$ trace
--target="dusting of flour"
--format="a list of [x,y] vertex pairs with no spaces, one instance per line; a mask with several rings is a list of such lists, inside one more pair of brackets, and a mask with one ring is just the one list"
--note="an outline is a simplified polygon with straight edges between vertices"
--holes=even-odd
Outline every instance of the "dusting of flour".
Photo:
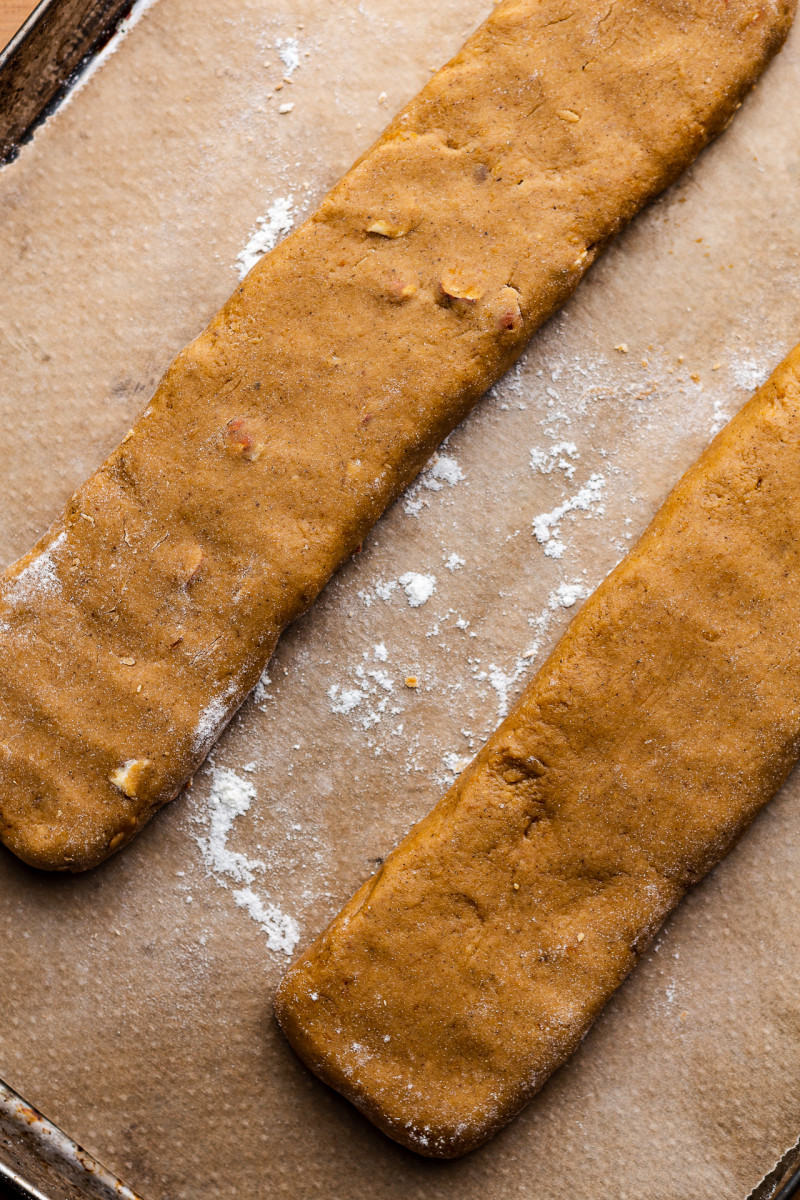
[[446,487],[452,488],[466,479],[465,475],[456,458],[450,453],[444,453],[440,451],[434,455],[418,478],[406,492],[403,504],[404,510],[408,515],[417,516],[428,503],[424,492],[440,492]]
[[538,514],[533,521],[533,532],[536,539],[544,548],[544,553],[549,557],[559,559],[563,557],[566,547],[561,537],[561,524],[570,513],[582,512],[588,515],[601,515],[606,511],[601,501],[606,484],[605,475],[595,471],[584,486],[551,511]]
[[436,583],[436,576],[412,572],[407,572],[399,577],[398,582],[405,592],[410,607],[417,608],[425,604],[435,591]]
[[229,887],[231,882],[242,885],[232,891],[234,901],[256,921],[266,934],[268,949],[291,956],[299,938],[299,929],[296,921],[272,903],[261,899],[252,887],[257,873],[266,871],[266,864],[231,848],[229,842],[236,820],[247,813],[256,797],[256,789],[252,783],[231,769],[214,766],[211,770],[211,789],[206,810],[197,819],[205,831],[195,836],[204,862],[210,873],[221,886]]
[[249,272],[260,260],[267,253],[293,228],[297,215],[295,210],[293,193],[283,197],[277,197],[270,205],[265,215],[257,219],[257,228],[236,258],[236,268],[240,279],[244,279]]
[[289,36],[285,38],[278,38],[276,41],[276,47],[280,58],[284,66],[286,77],[290,77],[296,71],[300,64],[300,44],[296,37]]
[[49,547],[30,562],[15,578],[7,591],[5,599],[11,605],[27,603],[44,594],[54,594],[61,590],[61,582],[57,573],[53,555],[66,541],[66,533],[62,532]]
[[205,863],[213,873],[228,877],[236,882],[253,883],[256,869],[263,868],[264,864],[258,860],[250,860],[244,855],[229,848],[228,841],[235,819],[247,812],[256,796],[255,787],[248,781],[243,779],[232,770],[225,768],[214,768],[212,774],[212,784],[207,813],[208,833],[198,839]]
[[215,742],[231,715],[231,704],[238,690],[237,682],[233,680],[222,694],[212,699],[201,712],[195,729],[193,741],[193,752],[199,753],[208,749]]

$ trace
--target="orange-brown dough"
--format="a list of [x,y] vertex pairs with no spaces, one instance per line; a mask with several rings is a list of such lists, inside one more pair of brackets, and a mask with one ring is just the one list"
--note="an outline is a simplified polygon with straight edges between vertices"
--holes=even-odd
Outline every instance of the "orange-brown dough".
[[588,600],[513,711],[438,806],[414,830],[284,978],[277,1001],[278,1020],[301,1057],[392,1137],[425,1155],[452,1157],[476,1147],[509,1121],[570,1053],[684,892],[722,857],[781,783],[800,753],[800,348],[718,437],[674,490],[636,547]]
[[208,327],[174,362],[132,430],[28,556],[9,569],[0,586],[0,836],[32,865],[84,869],[125,843],[180,788],[258,678],[284,626],[300,614],[447,433],[517,356],[530,334],[566,299],[609,238],[722,128],[783,38],[791,21],[792,0],[622,0],[599,6],[591,0],[504,0],[454,60],[435,76],[304,224],[253,271]]

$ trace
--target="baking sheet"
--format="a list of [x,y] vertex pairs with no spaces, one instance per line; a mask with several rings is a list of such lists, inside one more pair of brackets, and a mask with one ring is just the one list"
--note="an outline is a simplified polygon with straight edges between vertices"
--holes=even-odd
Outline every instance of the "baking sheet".
[[[193,784],[122,855],[85,877],[45,877],[0,853],[0,1075],[149,1200],[248,1196],[586,1200],[742,1199],[797,1136],[800,1000],[795,982],[800,940],[793,886],[800,843],[800,790],[795,776],[722,866],[689,897],[574,1057],[516,1122],[485,1149],[457,1163],[425,1162],[393,1145],[299,1065],[271,1022],[270,999],[293,946],[307,943],[480,745],[590,589],[612,567],[710,436],[799,338],[797,244],[800,29],[721,141],[617,243],[507,379],[491,393],[281,644],[255,700],[248,701]],[[132,29],[0,177],[0,477],[3,481],[0,556],[7,561],[24,551],[127,428],[173,354],[201,327],[237,282],[236,259],[260,227],[265,244],[305,213],[486,13],[485,0],[279,4],[274,0],[139,0]],[[434,580],[434,592],[415,608],[398,580],[408,572]]]
[[98,1200],[141,1200],[132,1191],[5,1084],[0,1081],[0,1195],[7,1196],[7,1187],[14,1187],[13,1195],[25,1200]]
[[[0,7],[0,166],[14,158],[19,148],[46,112],[54,108],[88,58],[100,49],[114,33],[123,12],[131,8],[131,0],[41,0],[38,6],[31,3],[3,3]],[[6,46],[6,37],[14,34]]]

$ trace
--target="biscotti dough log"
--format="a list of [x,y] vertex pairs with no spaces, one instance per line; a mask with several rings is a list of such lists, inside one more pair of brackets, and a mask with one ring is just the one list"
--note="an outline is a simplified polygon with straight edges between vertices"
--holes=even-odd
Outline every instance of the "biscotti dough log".
[[601,8],[587,0],[566,10],[560,0],[507,0],[397,119],[305,224],[254,270],[202,335],[178,356],[133,429],[31,553],[8,571],[0,586],[0,832],[5,843],[31,864],[52,868],[84,869],[125,843],[190,775],[258,677],[282,629],[311,603],[329,577],[470,406],[516,357],[530,334],[565,300],[606,241],[722,128],[785,34],[792,15],[789,0],[768,6],[745,0],[629,0]]
[[798,348],[721,434],[675,489],[636,547],[587,601],[514,710],[436,808],[414,830],[284,978],[277,1000],[277,1016],[292,1045],[311,1068],[356,1104],[389,1135],[422,1154],[450,1157],[472,1150],[508,1122],[574,1048],[683,893],[722,857],[782,782],[800,753],[800,353]]

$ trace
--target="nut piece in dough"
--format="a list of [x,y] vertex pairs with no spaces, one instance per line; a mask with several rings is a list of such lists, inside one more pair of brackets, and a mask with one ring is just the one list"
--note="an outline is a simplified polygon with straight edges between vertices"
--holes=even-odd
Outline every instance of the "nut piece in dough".
[[[753,8],[747,0],[624,0],[600,9],[588,0],[565,11],[562,0],[502,0],[457,56],[432,78],[300,227],[257,264],[200,336],[177,356],[130,433],[78,492],[39,543],[0,578],[0,838],[28,863],[50,869],[82,870],[101,861],[180,791],[259,678],[282,630],[301,614],[479,397],[516,360],[529,336],[569,297],[603,246],[722,130],[785,36],[793,13],[791,0]],[[133,747],[159,747],[148,775],[125,783]]]
[[477,1147],[511,1119],[574,1049],[677,902],[727,851],[784,780],[800,754],[800,347],[716,439],[674,490],[636,547],[588,599],[515,708],[433,811],[417,825],[284,978],[275,1004],[279,1021],[300,1057],[392,1137],[423,1155],[452,1157]]
[[112,784],[120,791],[130,799],[136,799],[140,794],[142,786],[150,772],[153,764],[151,759],[128,759],[120,767],[113,771],[109,777]]

